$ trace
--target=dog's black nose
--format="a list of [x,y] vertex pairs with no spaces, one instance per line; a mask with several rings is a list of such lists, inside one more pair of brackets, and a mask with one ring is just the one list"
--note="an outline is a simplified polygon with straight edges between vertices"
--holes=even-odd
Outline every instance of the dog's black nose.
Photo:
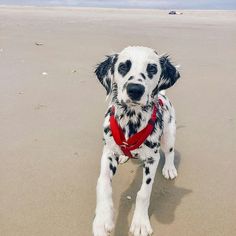
[[130,98],[134,101],[139,101],[143,94],[144,94],[145,88],[144,86],[140,84],[130,83],[127,86],[127,93]]

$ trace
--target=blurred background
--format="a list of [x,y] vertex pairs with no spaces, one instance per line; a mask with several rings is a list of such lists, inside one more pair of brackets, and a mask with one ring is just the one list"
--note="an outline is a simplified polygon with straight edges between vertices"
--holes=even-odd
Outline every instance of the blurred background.
[[216,9],[229,10],[236,9],[236,0],[224,0],[226,1],[218,0],[197,0],[199,1],[191,0],[134,0],[0,0],[0,5],[13,5],[46,6],[67,6],[74,7],[72,6],[87,7],[95,7],[128,8],[142,8],[173,9],[204,9],[208,10],[211,9],[218,10]]

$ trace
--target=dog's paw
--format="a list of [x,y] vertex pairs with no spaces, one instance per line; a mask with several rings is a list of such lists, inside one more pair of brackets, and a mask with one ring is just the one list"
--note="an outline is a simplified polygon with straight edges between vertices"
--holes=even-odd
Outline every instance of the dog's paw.
[[119,158],[118,163],[121,164],[122,164],[128,161],[129,157],[124,155],[120,155]]
[[132,223],[130,228],[130,232],[135,236],[147,236],[152,235],[153,231],[150,224],[149,217],[141,214],[135,214],[133,218]]
[[110,235],[110,234],[114,227],[114,223],[113,222],[112,217],[107,216],[103,215],[96,215],[94,220],[93,223],[93,235],[96,236],[106,236]]
[[173,179],[177,177],[177,171],[174,165],[175,164],[168,165],[170,164],[165,164],[162,170],[162,172],[163,176],[167,179]]

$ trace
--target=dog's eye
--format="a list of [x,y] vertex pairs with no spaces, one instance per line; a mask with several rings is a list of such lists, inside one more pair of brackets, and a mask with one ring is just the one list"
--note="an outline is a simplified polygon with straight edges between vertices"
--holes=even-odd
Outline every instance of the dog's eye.
[[148,64],[147,66],[147,70],[146,68],[148,75],[148,76],[151,80],[154,74],[155,75],[157,72],[157,65],[155,64]]
[[129,71],[131,67],[131,62],[132,61],[128,60],[124,63],[122,62],[119,64],[118,71],[122,76],[125,76]]

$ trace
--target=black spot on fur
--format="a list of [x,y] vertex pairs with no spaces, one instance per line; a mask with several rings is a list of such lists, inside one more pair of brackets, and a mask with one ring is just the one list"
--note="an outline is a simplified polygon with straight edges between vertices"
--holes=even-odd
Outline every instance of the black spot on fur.
[[110,163],[110,167],[109,165],[111,172],[112,170],[113,175],[115,175],[116,171],[116,167],[111,164],[113,163]]
[[107,111],[105,115],[106,118],[111,112],[111,106]]
[[172,119],[172,118],[171,114],[168,121],[168,123],[171,123]]
[[134,123],[130,121],[128,122],[129,132],[128,136],[130,137],[131,136],[135,134],[140,126],[141,125],[140,120],[136,120],[138,121],[135,123]]
[[107,158],[112,162],[112,158],[110,157]]
[[153,164],[154,162],[154,161],[153,157],[150,157],[145,161],[149,164]]
[[130,76],[128,80],[129,81],[135,78],[132,76]]
[[104,133],[107,134],[108,134],[109,130],[110,132],[110,127],[109,126],[104,128]]
[[135,158],[138,158],[139,156],[138,152],[137,154],[136,152],[134,155]]
[[135,124],[131,122],[130,121],[128,125],[129,129],[129,137],[133,135],[137,132],[137,128]]
[[144,79],[146,79],[146,77],[142,72],[141,75],[143,78]]
[[169,152],[172,152],[173,150],[173,148],[171,148],[170,147]]
[[141,110],[142,108],[142,111],[147,112],[151,112],[149,111],[153,109],[153,104],[149,103],[151,104],[145,105],[147,106],[142,106]]
[[128,73],[131,68],[132,64],[130,60],[127,60],[127,61],[123,63],[123,62],[120,63],[118,67],[118,71],[123,77]]
[[154,142],[154,143],[150,141],[146,140],[144,143],[145,145],[152,149],[157,146],[157,143]]
[[163,117],[162,119],[163,115],[163,111],[162,113],[161,109],[158,109],[157,114],[157,119],[156,120],[154,129],[152,133],[151,134],[154,132],[156,132],[158,128],[161,130],[163,130]]
[[124,114],[121,114],[119,118],[121,120],[124,116]]
[[154,153],[158,153],[158,148],[160,147],[160,143],[157,143],[157,146],[155,150],[154,149]]
[[142,82],[142,79],[138,79],[139,82]]
[[149,184],[151,182],[151,178],[149,178],[146,180],[146,184]]
[[131,118],[133,116],[136,114],[135,111],[136,110],[128,110],[126,114],[127,116]]
[[150,170],[149,167],[145,167],[145,173],[146,175],[150,174]]
[[140,113],[138,113],[138,119],[141,120],[142,120],[142,114]]
[[105,146],[106,144],[106,140],[103,138],[102,140],[104,144]]
[[147,68],[146,70],[149,78],[152,79],[155,74],[157,74],[157,65],[155,64],[149,64],[148,63]]

